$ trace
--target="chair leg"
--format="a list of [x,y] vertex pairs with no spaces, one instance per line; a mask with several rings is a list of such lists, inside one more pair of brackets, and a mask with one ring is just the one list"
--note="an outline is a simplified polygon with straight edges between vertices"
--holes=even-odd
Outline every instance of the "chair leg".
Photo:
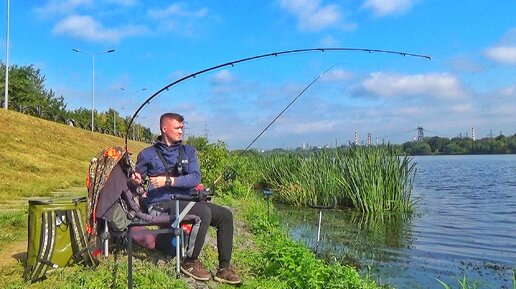
[[104,220],[104,234],[103,247],[103,251],[104,257],[106,257],[107,258],[109,254],[109,232],[108,221],[106,220]]
[[128,229],[128,246],[127,244],[128,250],[128,289],[132,289],[133,287],[132,260],[133,251],[132,248],[132,231],[130,226]]

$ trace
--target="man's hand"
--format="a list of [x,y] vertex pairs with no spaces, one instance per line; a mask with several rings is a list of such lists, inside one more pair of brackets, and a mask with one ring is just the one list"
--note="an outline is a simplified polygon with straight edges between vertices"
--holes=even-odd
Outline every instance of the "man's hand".
[[142,178],[140,174],[136,172],[134,172],[131,176],[130,181],[135,185],[141,185],[142,183]]
[[[154,188],[157,188],[162,187],[166,185],[167,177],[165,176],[157,176],[155,177],[150,177],[150,182]],[[170,186],[173,186],[175,182],[174,178],[172,176],[170,179]]]

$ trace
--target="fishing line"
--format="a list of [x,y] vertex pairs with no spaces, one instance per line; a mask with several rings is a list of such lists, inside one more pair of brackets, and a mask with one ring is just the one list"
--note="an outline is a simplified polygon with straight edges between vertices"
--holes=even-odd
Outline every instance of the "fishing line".
[[[285,111],[296,101],[316,82],[327,72],[331,69],[337,65],[338,64],[335,64],[330,67],[321,73],[310,82],[295,98],[290,101],[286,107],[284,107],[282,111],[278,114],[276,116],[250,143],[244,150],[239,153],[233,162],[234,164],[256,141],[260,138]],[[224,171],[214,182],[213,185],[216,185],[219,180],[223,177],[225,170]]]
[[150,101],[163,92],[180,83],[186,80],[197,77],[199,75],[215,70],[228,66],[233,66],[237,64],[254,60],[271,57],[275,57],[290,54],[296,54],[306,52],[315,52],[338,51],[364,52],[369,53],[382,53],[421,58],[431,60],[430,56],[418,54],[397,51],[362,48],[316,48],[298,49],[275,52],[244,58],[220,64],[189,74],[167,85],[160,89],[148,98],[140,105],[131,118],[128,123],[125,136],[125,150],[127,151],[129,131],[134,120],[138,115],[138,114],[144,107],[150,103]]

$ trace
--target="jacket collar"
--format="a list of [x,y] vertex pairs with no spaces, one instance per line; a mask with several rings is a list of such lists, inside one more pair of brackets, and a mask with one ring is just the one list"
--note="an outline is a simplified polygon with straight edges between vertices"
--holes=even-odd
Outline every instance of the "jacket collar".
[[172,148],[180,146],[182,143],[182,141],[177,142],[171,145],[167,145],[162,139],[162,137],[161,135],[157,137],[156,141],[156,145],[160,147],[167,148]]

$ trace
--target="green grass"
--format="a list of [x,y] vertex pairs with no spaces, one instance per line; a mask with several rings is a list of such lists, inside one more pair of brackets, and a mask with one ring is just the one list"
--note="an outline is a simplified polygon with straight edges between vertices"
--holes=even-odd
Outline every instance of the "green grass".
[[[10,200],[17,198],[38,197],[50,197],[52,192],[73,187],[85,187],[86,172],[91,158],[100,150],[112,145],[124,146],[124,139],[72,127],[65,125],[2,109],[0,113],[0,121],[2,132],[0,136],[0,181],[0,203],[6,203]],[[131,141],[128,146],[135,154],[144,148],[146,144]]]
[[27,233],[26,229],[27,225],[27,210],[19,210],[21,211],[5,212],[0,212],[0,229],[1,227],[0,236],[0,248],[4,246],[6,243],[15,242],[27,237]]

